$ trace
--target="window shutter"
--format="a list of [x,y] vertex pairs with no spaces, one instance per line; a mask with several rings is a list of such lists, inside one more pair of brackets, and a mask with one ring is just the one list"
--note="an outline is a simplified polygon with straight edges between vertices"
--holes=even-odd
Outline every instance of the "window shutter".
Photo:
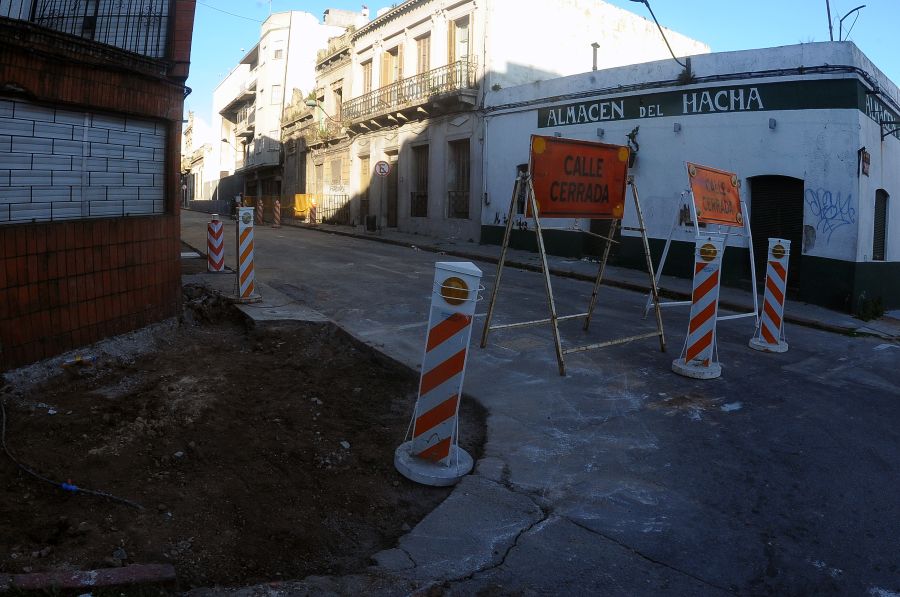
[[873,251],[872,259],[878,261],[884,261],[886,257],[887,210],[888,194],[880,188],[876,193],[874,220]]
[[452,20],[448,22],[448,33],[447,37],[448,41],[447,56],[447,63],[452,65],[456,60],[455,52],[456,38],[456,22]]

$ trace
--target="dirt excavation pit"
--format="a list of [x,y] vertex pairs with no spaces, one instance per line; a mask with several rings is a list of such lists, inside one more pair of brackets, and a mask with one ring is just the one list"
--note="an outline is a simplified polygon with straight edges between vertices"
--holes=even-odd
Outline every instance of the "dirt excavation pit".
[[[85,570],[138,563],[171,563],[177,568],[179,588],[299,579],[311,574],[343,574],[363,570],[373,553],[390,547],[449,494],[450,489],[424,487],[406,480],[393,468],[393,452],[405,434],[414,404],[417,375],[364,347],[330,325],[286,323],[249,328],[232,307],[189,286],[185,295],[186,315],[181,325],[159,327],[152,352],[130,358],[99,358],[93,365],[71,368],[31,389],[6,385],[7,445],[16,459],[53,480],[108,493],[142,505],[144,510],[90,495],[67,492],[29,476],[0,453],[0,574],[66,570]],[[484,439],[484,413],[470,400],[464,400],[461,415],[462,445],[477,459]]]

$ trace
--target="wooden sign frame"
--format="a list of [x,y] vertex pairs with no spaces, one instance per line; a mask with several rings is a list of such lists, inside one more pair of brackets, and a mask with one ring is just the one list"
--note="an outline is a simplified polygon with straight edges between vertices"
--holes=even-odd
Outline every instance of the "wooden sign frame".
[[[622,218],[611,218],[608,237],[585,231],[582,232],[608,241],[605,246],[593,287],[587,312],[561,316],[557,313],[541,224],[541,213],[535,194],[530,171],[518,173],[513,189],[495,282],[492,289],[481,340],[481,348],[486,347],[489,333],[494,330],[518,328],[551,324],[559,373],[566,376],[565,355],[621,344],[637,340],[658,337],[661,351],[666,352],[666,345],[657,286],[642,212],[633,176],[627,175],[626,184],[630,188],[638,220],[638,228],[626,227],[622,229],[640,232],[642,238],[652,296],[654,300],[656,319],[656,331],[586,345],[562,348],[558,322],[567,320],[584,319],[583,328],[587,332],[591,321],[609,254],[615,232]],[[491,323],[505,263],[515,216],[516,201],[523,184],[526,190],[526,204],[531,211],[526,210],[526,216],[533,220],[542,272],[550,313],[550,318],[491,326]]]

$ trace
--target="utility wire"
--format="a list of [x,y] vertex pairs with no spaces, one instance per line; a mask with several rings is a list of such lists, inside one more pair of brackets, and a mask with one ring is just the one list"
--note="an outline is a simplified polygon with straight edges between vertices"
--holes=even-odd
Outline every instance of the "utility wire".
[[197,0],[197,4],[202,5],[206,7],[223,13],[231,16],[259,23],[263,23],[264,21],[230,12],[220,8],[211,5],[201,1]]
[[115,501],[143,511],[144,507],[137,503],[105,492],[78,487],[70,482],[61,483],[48,478],[38,473],[15,458],[7,447],[6,438],[6,425],[7,419],[5,407],[6,398],[3,398],[0,402],[0,440],[3,450],[12,462],[20,469],[26,473],[39,480],[60,488],[71,493],[82,493]]

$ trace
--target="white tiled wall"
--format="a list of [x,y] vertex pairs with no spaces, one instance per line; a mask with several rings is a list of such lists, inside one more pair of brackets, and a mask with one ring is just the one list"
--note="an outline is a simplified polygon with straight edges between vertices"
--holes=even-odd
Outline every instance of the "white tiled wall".
[[166,137],[165,122],[51,108],[17,100],[0,100],[0,224],[19,222],[152,214],[164,212],[164,152]]

